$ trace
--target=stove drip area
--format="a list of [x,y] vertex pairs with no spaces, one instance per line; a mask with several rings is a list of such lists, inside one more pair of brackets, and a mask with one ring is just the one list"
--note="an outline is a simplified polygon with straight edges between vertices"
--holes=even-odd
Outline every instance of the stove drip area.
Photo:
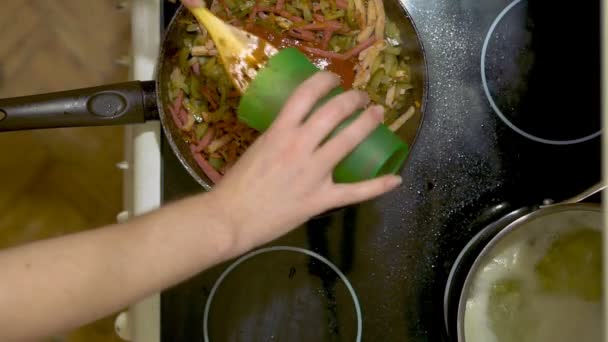
[[361,341],[361,313],[358,299],[350,282],[335,265],[323,257],[309,250],[286,246],[276,246],[255,251],[239,259],[229,266],[219,278],[212,289],[207,301],[204,314],[204,334],[206,342],[217,341],[323,341],[343,342]]
[[495,19],[484,41],[481,66],[483,86],[487,97],[495,113],[512,129],[529,139],[543,143],[559,145],[577,144],[600,136],[600,76],[598,72],[600,63],[600,43],[599,10],[592,15],[587,9],[581,10],[579,6],[556,5],[549,13],[544,3],[536,1],[515,0],[504,8]]

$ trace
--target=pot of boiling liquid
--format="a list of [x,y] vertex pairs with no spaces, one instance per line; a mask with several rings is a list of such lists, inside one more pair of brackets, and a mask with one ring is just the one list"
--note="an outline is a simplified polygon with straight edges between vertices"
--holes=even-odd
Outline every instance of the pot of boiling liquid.
[[602,239],[603,223],[601,205],[578,203],[605,188],[601,185],[597,185],[576,198],[558,204],[544,206],[517,219],[498,232],[483,248],[476,258],[465,279],[458,304],[457,336],[459,342],[520,342],[603,341],[602,284]]

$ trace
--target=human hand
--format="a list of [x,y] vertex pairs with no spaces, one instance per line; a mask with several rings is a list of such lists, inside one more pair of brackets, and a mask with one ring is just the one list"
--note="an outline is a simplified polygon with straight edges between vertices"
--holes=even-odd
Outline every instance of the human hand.
[[213,197],[212,201],[219,212],[236,230],[235,235],[240,249],[247,250],[268,242],[286,233],[316,215],[331,209],[365,201],[392,190],[402,182],[399,176],[390,175],[367,181],[353,184],[335,184],[332,178],[332,170],[343,159],[379,125],[383,118],[383,108],[379,106],[370,107],[350,125],[325,143],[324,139],[343,121],[358,109],[365,107],[370,102],[366,93],[352,90],[335,97],[323,105],[304,122],[305,117],[319,100],[340,84],[339,76],[321,71],[308,79],[296,90],[272,125],[247,151],[224,178],[208,196]]

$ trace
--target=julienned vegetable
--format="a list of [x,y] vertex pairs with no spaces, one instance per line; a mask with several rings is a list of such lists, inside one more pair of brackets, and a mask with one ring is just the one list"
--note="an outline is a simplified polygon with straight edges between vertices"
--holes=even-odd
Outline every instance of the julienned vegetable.
[[[342,76],[343,87],[365,90],[374,103],[383,105],[386,110],[385,122],[394,131],[398,130],[413,116],[420,105],[410,94],[412,89],[410,69],[401,47],[402,43],[398,27],[386,18],[381,0],[215,0],[211,5],[211,11],[235,26],[243,27],[252,33],[260,36],[279,48],[296,47],[306,54],[320,69],[328,69]],[[182,47],[174,57],[175,66],[171,76],[169,95],[172,104],[167,108],[176,126],[182,130],[185,141],[190,144],[194,159],[212,182],[217,183],[256,138],[259,133],[236,120],[236,112],[240,99],[240,94],[234,87],[217,56],[215,45],[204,28],[199,27],[193,19],[179,22],[184,37]]]

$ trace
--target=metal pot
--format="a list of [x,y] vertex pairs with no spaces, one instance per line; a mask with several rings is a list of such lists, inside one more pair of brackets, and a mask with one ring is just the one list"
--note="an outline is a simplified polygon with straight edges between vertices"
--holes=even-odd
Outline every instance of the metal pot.
[[546,236],[558,232],[566,232],[574,228],[573,222],[585,221],[588,227],[603,231],[601,205],[580,202],[603,190],[605,186],[601,184],[597,184],[580,195],[560,203],[520,209],[504,216],[480,231],[464,248],[457,258],[449,275],[444,296],[444,313],[445,327],[451,340],[465,342],[465,317],[468,299],[475,290],[474,286],[477,276],[499,250],[511,243],[519,242],[531,236]]
[[[192,156],[189,146],[182,137],[180,130],[174,123],[165,109],[170,105],[168,97],[168,88],[171,72],[175,64],[172,60],[179,48],[184,34],[178,22],[192,16],[182,5],[177,11],[167,28],[157,62],[156,81],[139,81],[39,95],[5,99],[0,99],[0,132],[22,130],[65,127],[118,125],[142,123],[149,120],[160,120],[165,134],[170,145],[183,166],[194,179],[206,190],[210,190],[213,184],[200,168]],[[404,53],[410,56],[415,80],[415,90],[414,97],[424,103],[426,66],[421,43],[405,9],[399,0],[385,1],[388,16],[399,26],[405,43]],[[409,143],[413,143],[416,131],[399,132],[401,137]],[[419,113],[414,119],[420,126],[423,118]]]

